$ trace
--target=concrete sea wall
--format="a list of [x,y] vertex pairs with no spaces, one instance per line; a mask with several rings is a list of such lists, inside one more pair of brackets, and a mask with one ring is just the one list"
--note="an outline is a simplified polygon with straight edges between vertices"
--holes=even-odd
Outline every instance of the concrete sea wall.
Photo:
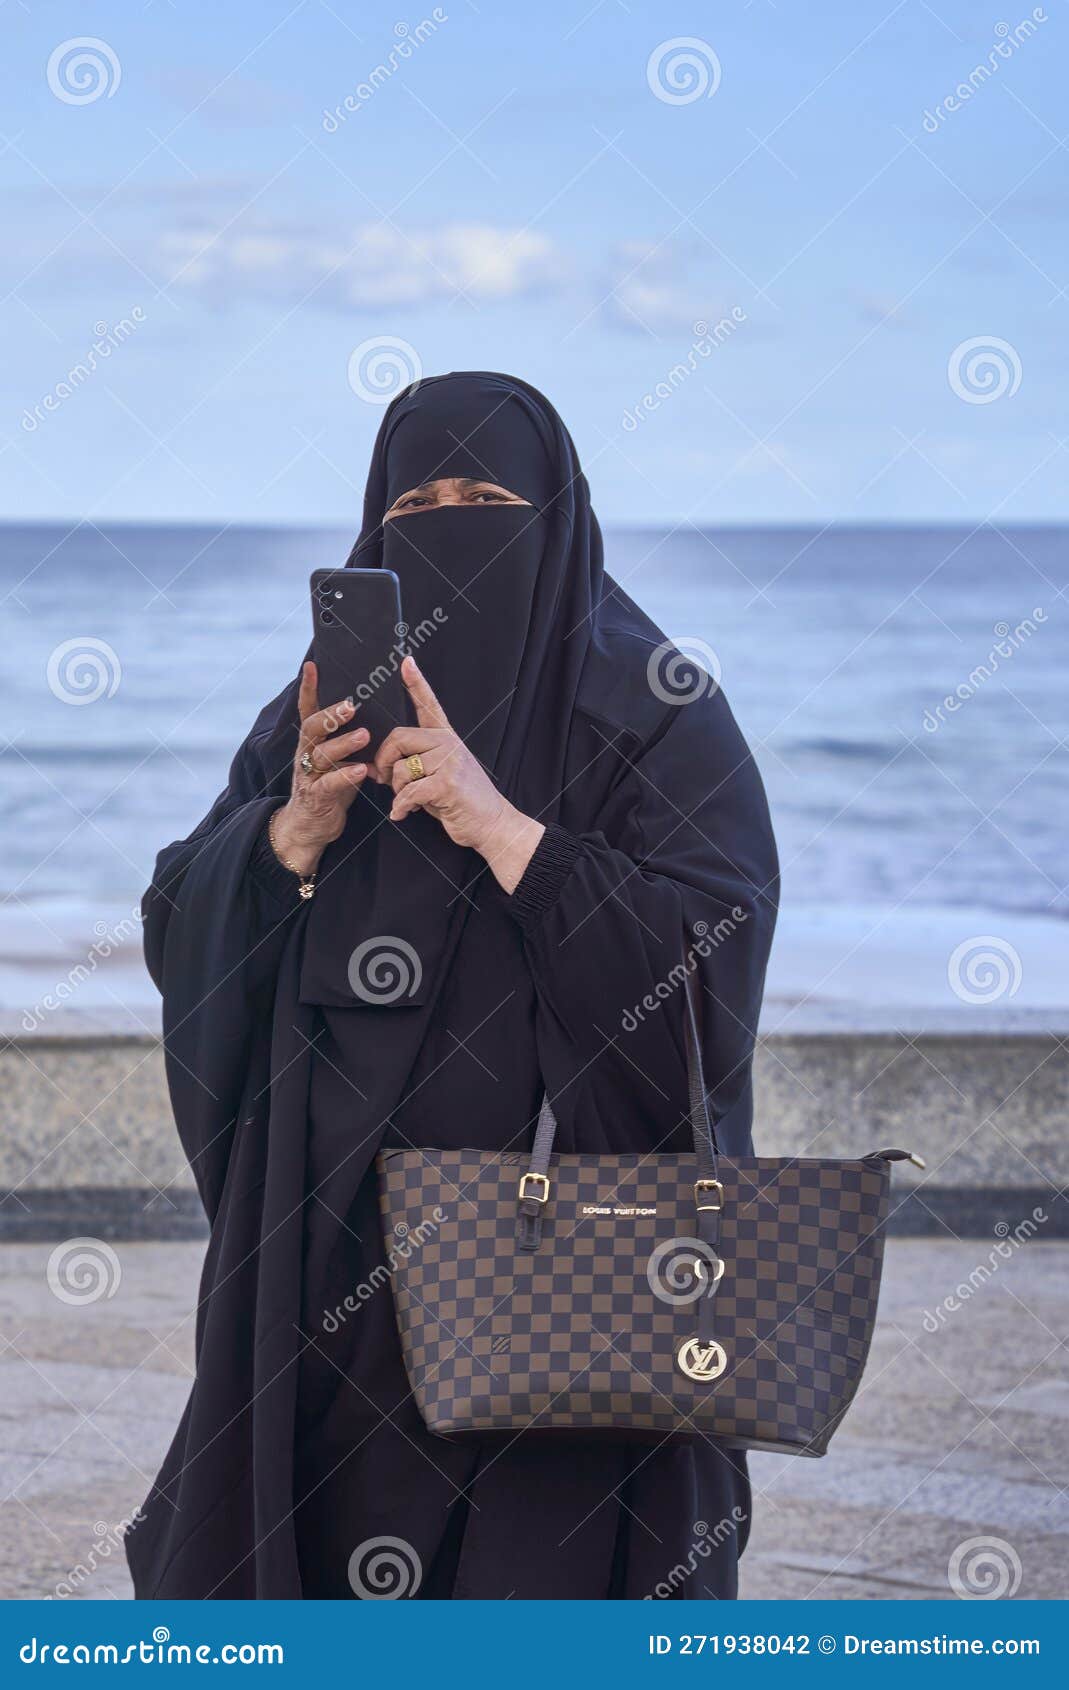
[[[1055,1031],[1034,1028],[920,1033],[830,1027],[769,1033],[762,1037],[755,1066],[757,1141],[763,1155],[853,1156],[891,1144],[917,1151],[929,1165],[923,1174],[904,1163],[895,1169],[893,1230],[918,1235],[986,1235],[1012,1229],[1039,1207],[1044,1237],[1069,1236],[1069,1205],[1059,1191],[1067,1182],[1066,1128],[1069,1121],[1069,1049]],[[112,1238],[189,1238],[205,1230],[196,1192],[174,1132],[158,1040],[149,1032],[77,1030],[8,1035],[0,1050],[0,1237],[37,1241],[83,1233]]]

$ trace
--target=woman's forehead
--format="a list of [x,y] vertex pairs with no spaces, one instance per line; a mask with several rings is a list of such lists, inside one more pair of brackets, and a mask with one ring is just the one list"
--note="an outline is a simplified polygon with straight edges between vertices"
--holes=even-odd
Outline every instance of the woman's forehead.
[[542,505],[554,494],[552,468],[542,435],[527,405],[515,391],[482,378],[459,376],[420,385],[397,408],[386,444],[387,499],[388,505],[409,490],[443,480],[479,481],[501,487]]
[[420,482],[407,491],[424,493],[448,491],[463,491],[477,487],[496,487],[500,485],[486,477],[462,476],[446,476]]

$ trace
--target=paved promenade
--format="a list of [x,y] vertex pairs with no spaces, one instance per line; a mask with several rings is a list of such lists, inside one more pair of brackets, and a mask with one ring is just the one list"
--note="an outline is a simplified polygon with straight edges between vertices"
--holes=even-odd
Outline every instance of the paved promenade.
[[[951,1595],[947,1569],[956,1552],[960,1579],[994,1583],[1020,1599],[1069,1597],[1069,1353],[1065,1341],[1069,1303],[1069,1244],[1042,1241],[1042,1226],[1033,1240],[999,1249],[996,1235],[980,1240],[895,1239],[889,1246],[879,1326],[860,1396],[823,1461],[754,1457],[755,1526],[742,1577],[745,1597],[906,1600]],[[196,1243],[115,1244],[118,1279],[114,1294],[82,1306],[62,1300],[47,1284],[50,1244],[6,1245],[1,1250],[0,1335],[0,1598],[54,1595],[125,1599],[132,1594],[115,1532],[146,1491],[183,1406],[191,1375],[193,1303],[203,1245]],[[961,1550],[973,1538],[997,1539],[993,1547]]]

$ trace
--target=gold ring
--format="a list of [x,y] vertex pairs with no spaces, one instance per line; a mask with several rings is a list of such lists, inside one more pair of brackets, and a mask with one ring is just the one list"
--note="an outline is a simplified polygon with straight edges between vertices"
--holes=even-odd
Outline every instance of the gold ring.
[[406,757],[406,765],[410,775],[413,780],[419,780],[425,777],[425,768],[419,752]]

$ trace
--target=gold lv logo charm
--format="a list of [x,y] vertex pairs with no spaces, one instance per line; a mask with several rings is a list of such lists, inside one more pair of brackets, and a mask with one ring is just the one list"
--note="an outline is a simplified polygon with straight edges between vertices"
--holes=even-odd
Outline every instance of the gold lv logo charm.
[[702,1344],[698,1338],[691,1338],[683,1342],[677,1353],[677,1363],[681,1371],[689,1378],[698,1382],[708,1382],[720,1376],[726,1368],[727,1358],[724,1348],[718,1343]]

